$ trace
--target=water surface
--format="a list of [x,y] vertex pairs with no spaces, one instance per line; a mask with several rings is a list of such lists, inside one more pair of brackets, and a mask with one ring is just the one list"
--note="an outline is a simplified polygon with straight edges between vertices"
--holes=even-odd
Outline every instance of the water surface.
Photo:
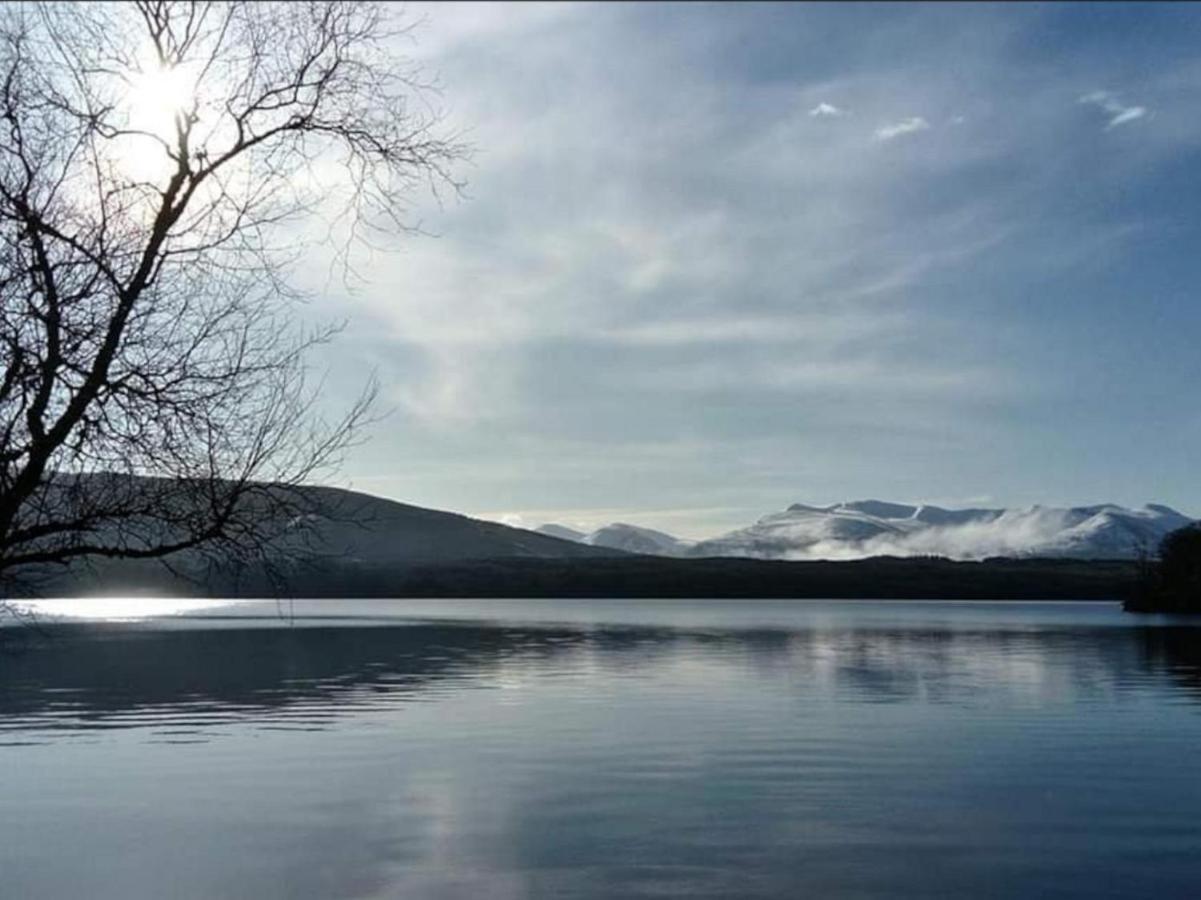
[[[740,601],[321,601],[180,606],[110,601],[106,604],[45,606],[38,629],[6,629],[0,637],[0,895],[26,898],[637,897],[1195,897],[1201,881],[1201,629],[1168,618],[1124,616],[1114,605]],[[110,621],[58,619],[66,613]]]

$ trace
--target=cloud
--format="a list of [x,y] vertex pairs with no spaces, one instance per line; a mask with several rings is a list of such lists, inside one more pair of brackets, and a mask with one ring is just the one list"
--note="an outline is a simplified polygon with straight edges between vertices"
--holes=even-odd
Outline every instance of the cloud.
[[822,313],[796,312],[790,315],[733,315],[679,318],[625,324],[600,333],[597,337],[636,347],[678,347],[692,345],[755,344],[787,344],[795,347],[807,343],[830,346],[856,339],[876,338],[906,326],[907,322],[901,312],[875,310],[859,313],[842,310]]
[[[721,5],[684,6],[668,17],[656,5],[521,6],[499,16],[489,7],[429,7],[417,48],[441,76],[450,120],[478,149],[465,202],[412,209],[439,239],[414,238],[371,260],[370,285],[351,298],[313,286],[321,310],[357,323],[331,368],[378,370],[390,417],[347,461],[354,478],[380,476],[396,498],[459,510],[587,509],[616,503],[633,510],[763,505],[808,483],[839,494],[991,491],[1043,500],[1048,470],[1067,471],[1080,498],[1088,500],[1101,454],[1080,453],[1085,463],[1047,462],[1046,441],[1065,453],[1087,439],[1105,442],[1114,426],[1076,399],[1082,382],[1096,402],[1118,377],[1141,387],[1155,367],[1096,368],[1079,335],[1104,336],[1083,288],[1055,293],[1051,317],[1022,302],[1049,271],[1075,270],[1089,289],[1096,257],[1123,265],[1140,209],[1081,202],[1080,179],[1093,188],[1139,185],[1184,148],[1201,147],[1201,124],[1185,116],[1162,116],[1134,147],[1075,140],[1065,108],[1105,124],[1138,106],[1082,106],[1062,85],[1104,85],[1116,62],[1108,56],[1014,59],[1008,33],[1041,27],[1038,16],[900,6],[873,25],[870,53],[852,14],[834,5],[774,7],[798,26],[781,30],[764,7],[752,7],[745,22]],[[1195,69],[1168,60],[1143,90],[1166,108],[1187,108],[1198,88]],[[655,449],[686,438],[689,446],[661,460]],[[1169,215],[1178,194],[1164,193],[1158,215]]]
[[826,102],[820,102],[816,106],[809,110],[808,115],[815,118],[830,118],[843,117],[849,115],[848,111]]
[[907,118],[895,123],[878,128],[875,133],[876,140],[884,141],[891,140],[901,136],[926,130],[930,128],[928,121],[921,116]]
[[1113,117],[1106,128],[1111,128],[1124,123],[1143,117],[1146,113],[1145,107],[1138,106],[1125,109]]
[[1129,106],[1122,104],[1112,92],[1099,90],[1079,97],[1079,103],[1096,106],[1106,113],[1110,117],[1105,130],[1145,117],[1149,113],[1145,106]]

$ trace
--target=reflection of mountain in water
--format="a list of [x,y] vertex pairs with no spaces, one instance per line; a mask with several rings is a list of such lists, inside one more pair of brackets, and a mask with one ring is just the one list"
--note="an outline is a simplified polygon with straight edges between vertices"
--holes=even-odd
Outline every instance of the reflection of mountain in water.
[[123,627],[72,626],[51,628],[19,652],[0,653],[0,731],[116,728],[152,724],[182,738],[223,722],[258,720],[316,729],[348,711],[399,705],[422,696],[469,686],[485,688],[510,671],[520,668],[548,678],[586,665],[601,671],[670,670],[670,664],[683,661],[702,667],[735,666],[767,676],[785,673],[800,691],[836,693],[841,700],[876,702],[952,702],[999,691],[1044,696],[1085,696],[1169,685],[1201,701],[1201,630],[1187,627],[1063,628],[1031,631],[906,628],[767,629],[690,631],[657,626],[596,627],[453,624],[419,624],[399,627],[154,630]]

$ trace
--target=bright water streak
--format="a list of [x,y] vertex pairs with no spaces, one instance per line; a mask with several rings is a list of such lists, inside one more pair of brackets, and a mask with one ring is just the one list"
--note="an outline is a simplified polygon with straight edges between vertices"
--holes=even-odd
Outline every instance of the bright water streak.
[[1196,897],[1201,868],[1201,629],[1170,620],[1125,616],[1112,605],[750,602],[329,601],[173,607],[42,608],[48,614],[127,620],[166,611],[160,619],[6,629],[0,654],[0,895],[26,898],[631,897],[1016,897]]

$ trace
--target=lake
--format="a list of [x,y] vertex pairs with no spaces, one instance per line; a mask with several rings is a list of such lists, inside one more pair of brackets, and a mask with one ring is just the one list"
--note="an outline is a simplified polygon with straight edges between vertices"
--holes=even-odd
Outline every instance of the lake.
[[409,601],[186,604],[113,599],[44,605],[38,627],[4,628],[0,647],[0,896],[18,898],[145,898],[1076,897],[1197,897],[1201,891],[1201,629],[1182,620],[1124,614],[1113,604],[760,601]]

